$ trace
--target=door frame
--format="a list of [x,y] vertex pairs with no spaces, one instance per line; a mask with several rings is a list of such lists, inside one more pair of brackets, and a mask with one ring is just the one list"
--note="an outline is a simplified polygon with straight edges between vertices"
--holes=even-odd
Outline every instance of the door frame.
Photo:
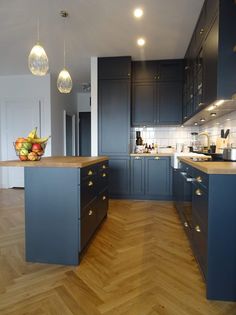
[[66,116],[70,116],[72,119],[72,155],[75,156],[76,148],[75,142],[76,124],[75,125],[76,119],[76,115],[65,110],[63,112],[63,144],[64,142],[63,151],[65,157],[66,155]]

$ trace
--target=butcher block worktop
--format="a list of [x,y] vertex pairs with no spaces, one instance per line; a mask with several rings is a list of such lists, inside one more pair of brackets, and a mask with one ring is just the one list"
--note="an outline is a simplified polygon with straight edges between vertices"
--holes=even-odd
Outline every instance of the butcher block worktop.
[[226,174],[224,175],[231,174],[236,174],[236,162],[222,161],[223,162],[219,161],[193,161],[191,158],[187,157],[179,157],[179,159],[180,161],[190,165],[195,168],[205,173],[210,174]]
[[0,167],[50,167],[69,168],[81,168],[108,160],[108,157],[104,156],[90,157],[70,157],[58,156],[54,156],[52,157],[44,157],[39,161],[22,161],[18,160],[4,161],[0,161]]

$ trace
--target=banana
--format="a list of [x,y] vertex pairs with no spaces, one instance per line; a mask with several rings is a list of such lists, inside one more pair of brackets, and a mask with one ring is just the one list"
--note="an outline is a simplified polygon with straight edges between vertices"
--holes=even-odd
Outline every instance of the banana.
[[49,135],[48,137],[40,138],[32,139],[34,140],[31,142],[36,143],[42,144],[47,142],[50,137]]
[[31,139],[35,139],[37,136],[37,127],[36,127],[28,134],[27,138],[28,140]]

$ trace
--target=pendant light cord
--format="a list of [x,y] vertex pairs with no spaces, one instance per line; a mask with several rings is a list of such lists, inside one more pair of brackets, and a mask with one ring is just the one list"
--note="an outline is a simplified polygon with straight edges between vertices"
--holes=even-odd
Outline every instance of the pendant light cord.
[[39,44],[39,15],[37,18],[37,41]]
[[64,26],[63,24],[64,31],[63,34],[64,32],[64,54],[63,58],[65,58],[63,60],[64,64],[64,68],[65,70],[66,60],[66,43],[65,38],[66,30],[65,32],[66,26],[66,17],[64,17],[64,22],[63,20],[64,24],[63,22]]

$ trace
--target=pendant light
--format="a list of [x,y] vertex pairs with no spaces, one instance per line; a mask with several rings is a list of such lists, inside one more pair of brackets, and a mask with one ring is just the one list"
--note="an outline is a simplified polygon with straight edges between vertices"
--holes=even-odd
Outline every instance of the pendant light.
[[[65,66],[66,56],[65,37],[65,31],[64,34],[64,56],[63,54],[64,60],[64,66],[62,70],[59,74],[57,81],[57,86],[58,90],[62,93],[66,93],[67,94],[71,92],[72,88],[72,80],[70,75]],[[61,17],[66,18],[68,17],[68,12],[65,11],[61,11],[60,13]],[[65,30],[65,24],[64,26],[64,32]]]
[[44,49],[40,44],[39,41],[39,20],[38,18],[37,25],[37,42],[35,46],[32,49],[29,55],[28,60],[28,66],[32,74],[38,76],[45,76],[49,68],[49,65],[48,58]]

